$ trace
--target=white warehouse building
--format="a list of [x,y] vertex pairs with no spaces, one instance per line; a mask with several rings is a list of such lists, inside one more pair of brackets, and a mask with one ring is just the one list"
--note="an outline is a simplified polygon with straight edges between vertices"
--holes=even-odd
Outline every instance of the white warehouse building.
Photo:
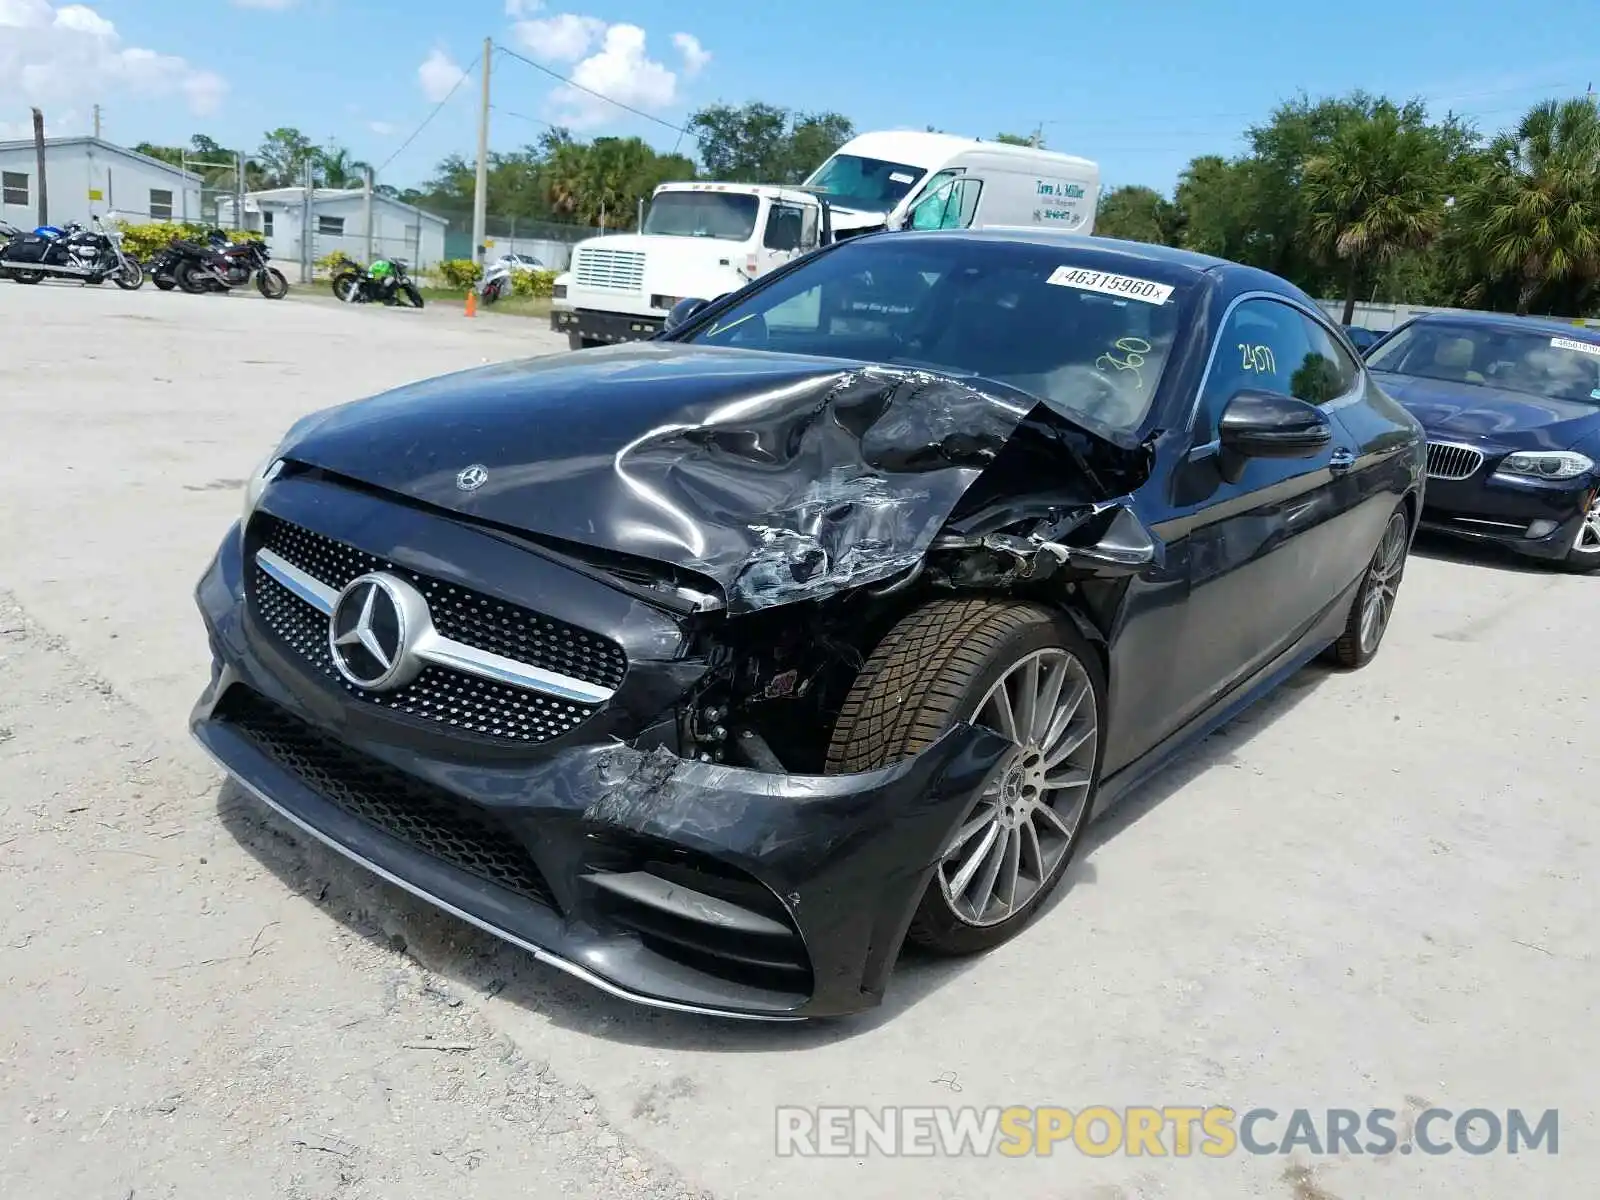
[[[200,220],[202,178],[152,158],[95,137],[46,138],[45,165],[49,224],[59,226],[74,220],[88,226],[92,217],[114,216],[129,222]],[[0,141],[0,219],[22,229],[38,226],[38,163],[33,140]]]
[[[362,264],[376,258],[402,258],[415,270],[425,269],[442,261],[448,220],[378,192],[371,196],[372,239],[368,247],[366,216],[367,196],[362,189],[316,189],[311,192],[311,262],[316,262],[337,251]],[[289,187],[245,194],[243,227],[263,233],[273,259],[290,264],[301,262],[305,188]],[[218,199],[218,223],[225,228],[233,227],[233,197],[223,196]]]

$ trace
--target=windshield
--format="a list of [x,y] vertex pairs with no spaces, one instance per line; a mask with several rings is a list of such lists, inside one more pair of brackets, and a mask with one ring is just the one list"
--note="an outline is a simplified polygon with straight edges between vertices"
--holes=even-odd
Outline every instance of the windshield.
[[642,230],[643,234],[710,238],[743,242],[750,238],[755,228],[760,201],[758,197],[751,194],[703,192],[663,192],[652,200]]
[[1545,332],[1429,321],[1416,323],[1400,331],[1371,355],[1367,362],[1371,370],[1506,390],[1576,402],[1600,404],[1600,345]]
[[1008,384],[1047,401],[1054,408],[1127,433],[1138,428],[1149,409],[1178,329],[1179,290],[1154,280],[1106,273],[1088,264],[1103,256],[1048,247],[941,236],[897,235],[842,244],[751,293],[685,340],[981,376]]
[[926,173],[924,168],[860,156],[837,154],[825,163],[807,185],[818,189],[837,205],[875,212],[888,212],[903,199]]

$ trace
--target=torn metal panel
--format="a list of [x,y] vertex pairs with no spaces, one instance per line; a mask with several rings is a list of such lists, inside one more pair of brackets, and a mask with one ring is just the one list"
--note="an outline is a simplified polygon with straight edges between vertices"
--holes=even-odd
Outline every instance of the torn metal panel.
[[[1027,398],[989,391],[931,372],[824,362],[814,358],[648,342],[584,355],[493,366],[407,387],[337,410],[284,447],[286,457],[559,544],[660,562],[720,585],[731,612],[771,607],[901,575],[920,559],[966,490],[1006,444],[1033,406]],[[471,492],[457,487],[456,477],[467,464],[482,465],[488,478]]]

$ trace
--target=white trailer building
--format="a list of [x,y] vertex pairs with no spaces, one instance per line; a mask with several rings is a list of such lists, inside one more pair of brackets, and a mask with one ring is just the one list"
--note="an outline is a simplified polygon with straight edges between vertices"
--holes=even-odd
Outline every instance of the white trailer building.
[[[419,271],[436,264],[444,258],[444,243],[448,220],[377,192],[371,196],[371,246],[367,237],[367,200],[363,189],[313,189],[310,200],[310,259],[313,263],[337,251],[363,264],[375,258],[400,258]],[[286,264],[301,263],[306,196],[305,188],[289,187],[245,194],[243,227],[263,233],[272,258]],[[233,197],[223,196],[218,199],[219,225],[233,227]]]
[[[132,222],[200,220],[202,179],[166,163],[94,137],[47,138],[44,145],[49,224],[60,226],[72,220],[88,225],[92,217],[114,216]],[[0,220],[28,230],[38,225],[39,180],[36,150],[33,140],[0,141]]]

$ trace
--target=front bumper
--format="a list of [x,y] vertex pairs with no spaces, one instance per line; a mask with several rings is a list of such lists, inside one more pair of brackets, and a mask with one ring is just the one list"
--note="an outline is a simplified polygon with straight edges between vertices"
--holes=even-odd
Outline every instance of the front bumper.
[[555,332],[606,343],[617,343],[647,340],[660,332],[664,324],[664,317],[649,316],[585,309],[559,309],[551,311],[550,328]]
[[1425,490],[1425,506],[1419,526],[1423,529],[1467,539],[1496,543],[1528,557],[1559,561],[1571,551],[1597,488],[1596,480],[1585,476],[1572,481],[1515,480],[1496,478],[1486,466],[1465,481],[1429,477]]
[[611,993],[643,1004],[702,1013],[778,1020],[845,1014],[877,1005],[938,854],[1008,750],[1006,742],[988,731],[961,725],[916,758],[874,772],[837,776],[779,775],[680,758],[662,746],[648,752],[609,738],[488,752],[462,741],[420,736],[397,715],[358,700],[297,667],[254,619],[245,598],[242,534],[235,525],[195,590],[213,653],[212,677],[191,714],[192,734],[232,777],[300,828],[377,875]]

